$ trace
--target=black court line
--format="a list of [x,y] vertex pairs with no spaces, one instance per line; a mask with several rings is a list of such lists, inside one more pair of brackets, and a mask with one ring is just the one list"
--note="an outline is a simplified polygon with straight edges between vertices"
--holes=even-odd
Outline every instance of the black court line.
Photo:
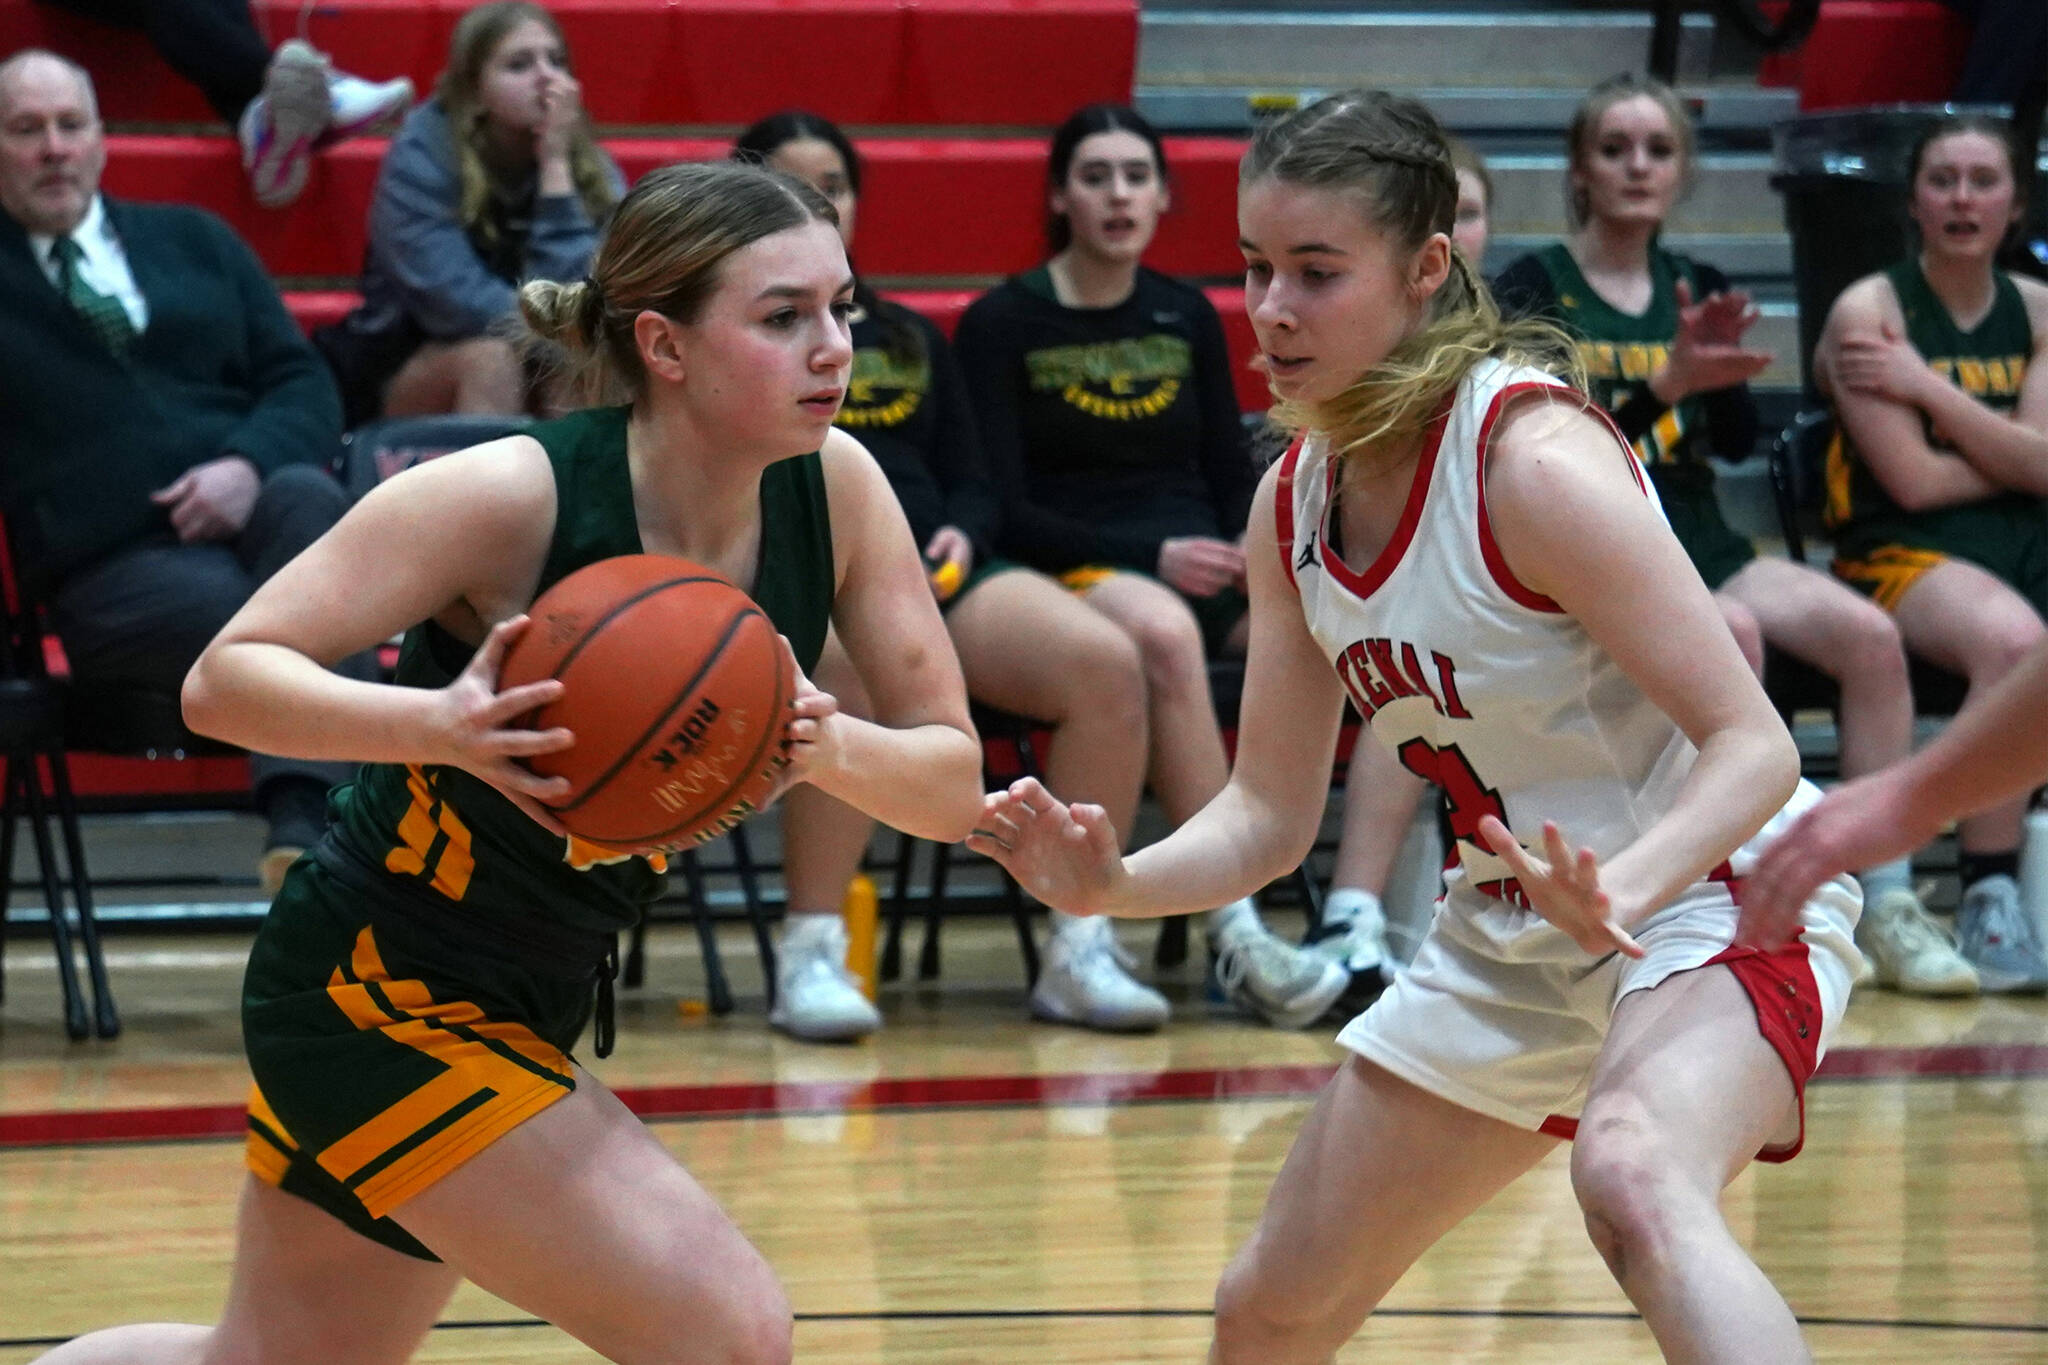
[[[793,1315],[798,1323],[836,1323],[1190,1319],[1212,1318],[1212,1310],[1187,1308],[1125,1309],[1029,1309],[891,1310],[860,1312],[799,1312]],[[1375,1312],[1377,1318],[1465,1320],[1513,1320],[1575,1322],[1640,1322],[1640,1314],[1615,1310],[1388,1308]],[[2048,1323],[2012,1323],[1858,1317],[1827,1315],[1799,1315],[1796,1320],[1803,1326],[1977,1333],[2048,1334]],[[530,1329],[551,1326],[544,1320],[530,1317],[521,1319],[444,1321],[435,1324],[434,1331]],[[74,1338],[64,1336],[0,1338],[0,1350],[57,1347]]]

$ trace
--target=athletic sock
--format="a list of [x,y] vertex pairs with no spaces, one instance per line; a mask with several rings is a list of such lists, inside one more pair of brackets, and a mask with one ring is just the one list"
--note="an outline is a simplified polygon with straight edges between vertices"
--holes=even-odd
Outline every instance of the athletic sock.
[[1347,886],[1332,888],[1325,897],[1322,913],[1322,924],[1327,925],[1353,922],[1362,914],[1370,911],[1383,913],[1383,906],[1378,895],[1362,887]]
[[1208,912],[1205,921],[1206,932],[1212,940],[1221,941],[1231,926],[1244,917],[1248,917],[1255,925],[1259,919],[1255,903],[1249,898],[1244,898]]
[[1873,903],[1883,894],[1896,890],[1911,891],[1911,865],[1909,859],[1901,858],[1865,869],[1856,874],[1863,887],[1866,905]]

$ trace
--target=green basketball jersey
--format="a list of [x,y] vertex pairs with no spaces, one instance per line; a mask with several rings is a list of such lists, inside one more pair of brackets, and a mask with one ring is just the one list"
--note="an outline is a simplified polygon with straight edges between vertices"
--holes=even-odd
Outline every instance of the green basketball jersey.
[[[1617,412],[1666,361],[1680,325],[1675,285],[1682,278],[1698,299],[1702,292],[1690,262],[1658,248],[1650,251],[1651,304],[1642,315],[1628,315],[1613,307],[1591,287],[1565,245],[1557,242],[1534,253],[1552,283],[1557,319],[1575,339],[1579,358],[1587,375],[1589,396],[1606,411]],[[1692,446],[1706,428],[1701,398],[1692,395],[1664,412],[1634,446],[1639,458],[1656,473],[1667,477],[1677,474],[1711,487],[1712,471]]]
[[[519,959],[571,956],[601,961],[615,932],[630,927],[659,889],[663,860],[626,856],[547,833],[492,787],[463,770],[435,765],[369,764],[333,798],[336,819],[318,854],[323,865],[382,903],[399,906],[410,925],[445,939],[448,929]],[[760,484],[761,547],[752,597],[789,641],[806,673],[815,666],[827,628],[835,588],[829,512],[820,459],[815,453],[769,465]],[[556,525],[537,593],[585,564],[642,551],[627,465],[626,408],[584,411],[531,428],[552,465],[557,495]],[[474,650],[429,621],[407,632],[396,675],[401,686],[445,686],[465,667]]]
[[[1907,338],[1932,368],[1994,411],[2009,415],[2017,407],[2033,345],[2032,329],[2021,293],[2004,272],[1994,273],[1994,306],[1975,328],[1963,332],[1928,284],[1916,256],[1886,270],[1905,320]],[[1885,542],[1919,519],[1890,498],[1838,421],[1826,460],[1827,522],[1833,528],[1852,528],[1857,544]],[[2039,500],[2020,493],[2001,493],[1970,506],[2005,504],[2021,512],[2039,506]],[[1928,443],[1938,450],[1954,450],[1940,441],[1922,418]]]

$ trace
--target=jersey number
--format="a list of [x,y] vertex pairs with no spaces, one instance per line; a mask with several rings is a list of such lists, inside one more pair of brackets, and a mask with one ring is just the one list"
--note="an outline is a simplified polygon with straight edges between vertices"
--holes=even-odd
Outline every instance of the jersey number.
[[1402,743],[1396,754],[1406,769],[1437,785],[1445,794],[1447,818],[1456,839],[1485,846],[1478,833],[1481,819],[1489,813],[1507,825],[1507,812],[1497,792],[1484,783],[1456,743],[1437,749],[1418,737]]

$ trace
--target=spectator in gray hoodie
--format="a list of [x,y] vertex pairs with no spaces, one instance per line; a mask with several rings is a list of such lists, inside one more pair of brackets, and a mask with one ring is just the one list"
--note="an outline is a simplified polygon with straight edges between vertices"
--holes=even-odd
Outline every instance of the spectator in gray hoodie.
[[546,8],[521,0],[503,0],[471,9],[456,26],[436,95],[409,115],[383,163],[371,211],[360,309],[319,338],[341,381],[351,426],[380,414],[521,413],[532,408],[534,396],[514,344],[496,326],[515,311],[517,285],[531,279],[571,281],[587,273],[605,221],[626,187],[616,166],[593,141],[560,27]]

